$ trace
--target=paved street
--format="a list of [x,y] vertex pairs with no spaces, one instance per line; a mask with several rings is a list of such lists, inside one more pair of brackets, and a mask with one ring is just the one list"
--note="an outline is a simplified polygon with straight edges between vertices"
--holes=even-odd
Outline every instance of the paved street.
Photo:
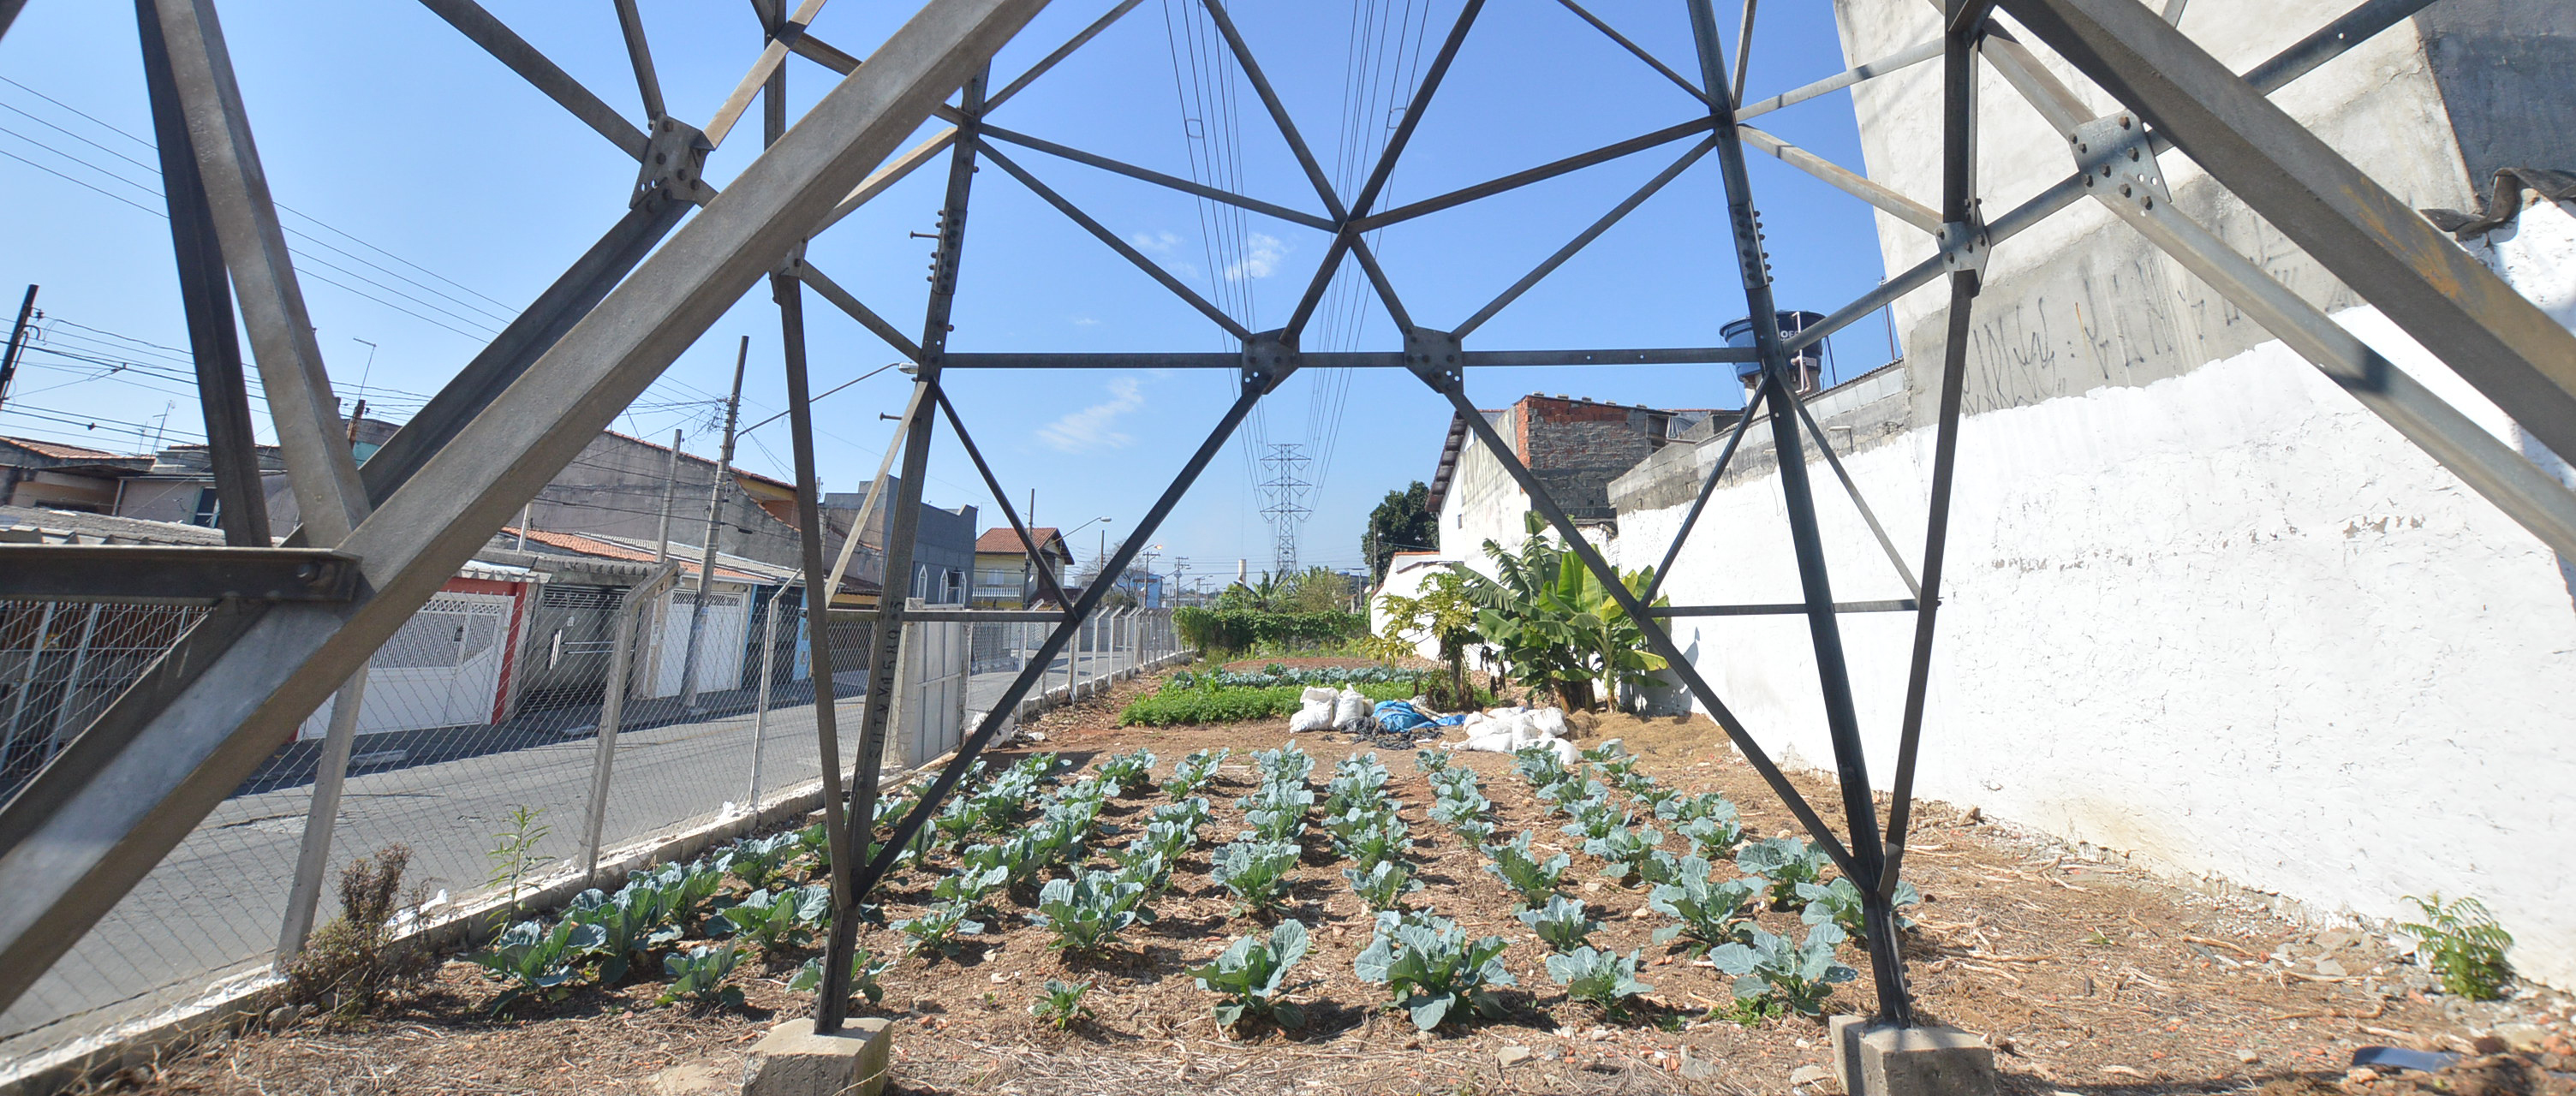
[[[0,1017],[0,1041],[30,1035],[0,1057],[57,1043],[144,1010],[123,1004],[176,1005],[219,977],[258,969],[273,952],[311,795],[309,774],[227,800],[21,1000]],[[561,737],[498,726],[438,732],[452,741],[439,760],[357,770],[346,782],[334,842],[335,863],[398,842],[413,848],[412,882],[459,899],[482,890],[492,866],[485,852],[517,806],[541,808],[537,823],[550,831],[539,848],[560,866],[579,862],[587,793],[598,745],[593,734]],[[755,716],[745,713],[624,728],[619,735],[602,842],[606,848],[659,831],[708,822],[749,797]],[[764,800],[820,776],[810,703],[774,708],[762,725],[758,751]],[[968,718],[991,707],[1015,675],[1016,667],[994,666],[968,677]],[[856,747],[860,700],[854,695],[836,702],[845,766]],[[1085,678],[1110,671],[1114,660],[1106,653],[1081,660]],[[1059,655],[1044,685],[1061,688],[1068,661]],[[357,743],[358,756],[383,752],[371,735]],[[855,693],[858,675],[834,675]],[[331,915],[334,899],[326,896],[320,919]],[[60,1022],[60,1032],[30,1030]]]

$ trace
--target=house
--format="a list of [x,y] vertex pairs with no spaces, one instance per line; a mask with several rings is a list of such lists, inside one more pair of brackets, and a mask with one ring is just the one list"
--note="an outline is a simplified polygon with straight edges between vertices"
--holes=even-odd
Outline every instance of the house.
[[[463,565],[373,657],[357,727],[361,735],[482,725],[506,720],[518,705],[528,614],[548,576],[520,554],[494,548]],[[206,612],[200,607],[117,603],[0,602],[0,791],[34,770]],[[14,543],[222,545],[222,533],[199,525],[67,510],[0,506],[0,539]],[[299,729],[299,739],[319,739],[328,726],[328,703]]]
[[[1480,411],[1556,501],[1580,524],[1615,527],[1609,484],[1674,441],[1732,426],[1738,412],[1697,409],[1662,410],[1559,395],[1531,394],[1506,409]],[[1515,548],[1526,534],[1523,515],[1530,510],[1529,499],[1459,415],[1453,417],[1427,501],[1439,518],[1439,556],[1480,563],[1487,539]]]
[[114,512],[122,479],[149,468],[153,459],[149,454],[119,454],[103,450],[24,438],[0,437],[0,505],[25,508],[37,507],[105,514]]
[[[931,604],[966,605],[969,586],[976,563],[977,508],[969,504],[950,509],[923,504],[914,535],[912,573],[905,596]],[[882,546],[886,540],[888,518],[902,479],[889,474],[880,500],[860,535],[848,573],[880,584],[884,583]],[[821,501],[827,555],[836,555],[864,504],[866,492],[826,493]],[[846,589],[836,592],[833,602],[835,608],[868,608],[876,605],[876,595]]]
[[[1043,583],[1038,579],[1026,541],[1010,527],[996,527],[985,531],[975,542],[974,575],[971,604],[986,608],[1016,608],[1034,605],[1045,599]],[[1036,554],[1045,561],[1049,573],[1060,584],[1066,582],[1074,562],[1073,553],[1056,527],[1042,526],[1029,529],[1029,538],[1036,543]]]
[[[550,576],[533,620],[528,692],[530,707],[576,707],[600,702],[614,636],[614,615],[628,589],[645,581],[663,565],[659,542],[508,527],[494,537],[495,546],[525,545],[533,567]],[[802,643],[802,630],[768,628],[767,614],[802,606],[804,585],[800,571],[719,552],[705,595],[706,610],[698,643],[697,686],[702,693],[732,690],[755,685],[765,642],[783,680]],[[680,573],[677,584],[644,612],[631,656],[627,696],[638,699],[678,696],[684,691],[692,611],[697,604],[702,545],[673,544],[666,559]],[[845,578],[844,592],[874,594],[875,583]]]

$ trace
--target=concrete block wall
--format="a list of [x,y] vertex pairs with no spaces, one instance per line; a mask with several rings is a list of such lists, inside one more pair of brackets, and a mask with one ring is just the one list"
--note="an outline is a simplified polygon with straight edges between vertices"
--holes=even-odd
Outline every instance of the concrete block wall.
[[[2085,204],[1995,248],[1972,339],[1946,592],[1918,792],[2131,856],[2147,867],[2270,893],[2306,916],[2384,920],[2412,914],[2406,894],[2478,895],[2518,939],[2512,960],[2528,978],[2576,986],[2576,921],[2552,865],[2576,819],[2576,571],[2127,228]],[[2423,20],[2398,27],[2293,84],[2275,100],[2412,206],[2476,208],[2470,160],[2558,167],[2566,126],[2512,144],[2492,125],[2531,93],[2502,69],[2468,81],[2478,36]],[[1895,306],[1908,360],[1826,422],[1846,463],[1901,546],[1920,548],[1944,301],[1927,290]],[[1831,766],[1804,622],[1783,617],[1684,620],[1675,637],[1758,738],[1789,763]],[[2166,164],[2179,206],[2500,437],[2575,484],[2563,463],[2178,154]],[[1758,423],[1666,587],[1679,604],[1797,600],[1776,476]],[[1869,175],[1919,199],[1938,193],[1937,66],[1921,66],[1854,90]],[[2560,321],[2576,328],[2576,206],[2541,204],[2471,248]],[[1634,568],[1659,557],[1723,437],[1662,451],[1611,487],[1620,520],[1613,561]],[[1981,88],[1988,212],[2010,207],[2073,169],[2058,138],[1991,73]],[[1842,619],[1878,787],[1889,777],[1913,619],[1889,613]],[[2341,0],[2194,5],[2181,28],[2242,70],[2343,12]],[[1838,599],[1902,598],[1905,590],[1829,474],[1812,465]],[[1836,0],[1848,59],[1862,62],[1934,36],[1933,6],[1914,0]],[[2537,79],[2561,70],[2570,8],[2537,0],[2471,0],[2483,25],[2510,26]],[[1881,215],[1883,261],[1895,272],[1931,254],[1928,238]],[[2051,57],[2048,65],[2102,111],[2114,104]]]

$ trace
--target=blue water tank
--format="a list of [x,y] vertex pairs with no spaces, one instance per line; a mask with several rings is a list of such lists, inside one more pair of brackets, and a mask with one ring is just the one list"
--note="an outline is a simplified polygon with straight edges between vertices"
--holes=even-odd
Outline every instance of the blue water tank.
[[[1775,313],[1776,321],[1782,337],[1792,336],[1827,319],[1823,314],[1799,310],[1783,310]],[[1726,346],[1736,348],[1753,348],[1756,344],[1753,321],[1749,317],[1727,323],[1720,330]],[[1822,344],[1821,340],[1795,351],[1791,364],[1812,369],[1821,368]],[[1740,380],[1748,380],[1762,372],[1760,362],[1739,362],[1736,368]]]

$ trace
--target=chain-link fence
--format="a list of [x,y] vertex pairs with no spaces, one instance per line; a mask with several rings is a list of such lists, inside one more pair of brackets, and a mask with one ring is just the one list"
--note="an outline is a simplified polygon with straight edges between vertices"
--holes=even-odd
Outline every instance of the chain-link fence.
[[[636,600],[614,587],[533,587],[509,595],[457,590],[453,582],[373,656],[357,701],[354,744],[340,787],[317,923],[337,909],[329,884],[348,861],[399,842],[413,850],[409,879],[426,897],[424,926],[474,910],[509,879],[495,836],[524,828],[533,837],[523,887],[569,883],[595,856],[606,872],[719,831],[799,820],[820,794],[811,645],[796,591],[710,595],[691,655],[689,591]],[[317,791],[330,783],[322,758],[337,698],[313,717],[0,1018],[0,1083],[71,1058],[98,1054],[132,1035],[228,1004],[270,980]],[[0,712],[8,795],[180,636],[205,609],[87,603],[0,602]],[[994,706],[1055,625],[1028,621],[931,620],[906,624],[886,767],[899,772],[939,760]],[[1175,658],[1177,637],[1164,610],[1124,610],[1087,621],[1020,705],[1021,718]],[[835,611],[827,623],[843,773],[858,747],[872,616]]]

